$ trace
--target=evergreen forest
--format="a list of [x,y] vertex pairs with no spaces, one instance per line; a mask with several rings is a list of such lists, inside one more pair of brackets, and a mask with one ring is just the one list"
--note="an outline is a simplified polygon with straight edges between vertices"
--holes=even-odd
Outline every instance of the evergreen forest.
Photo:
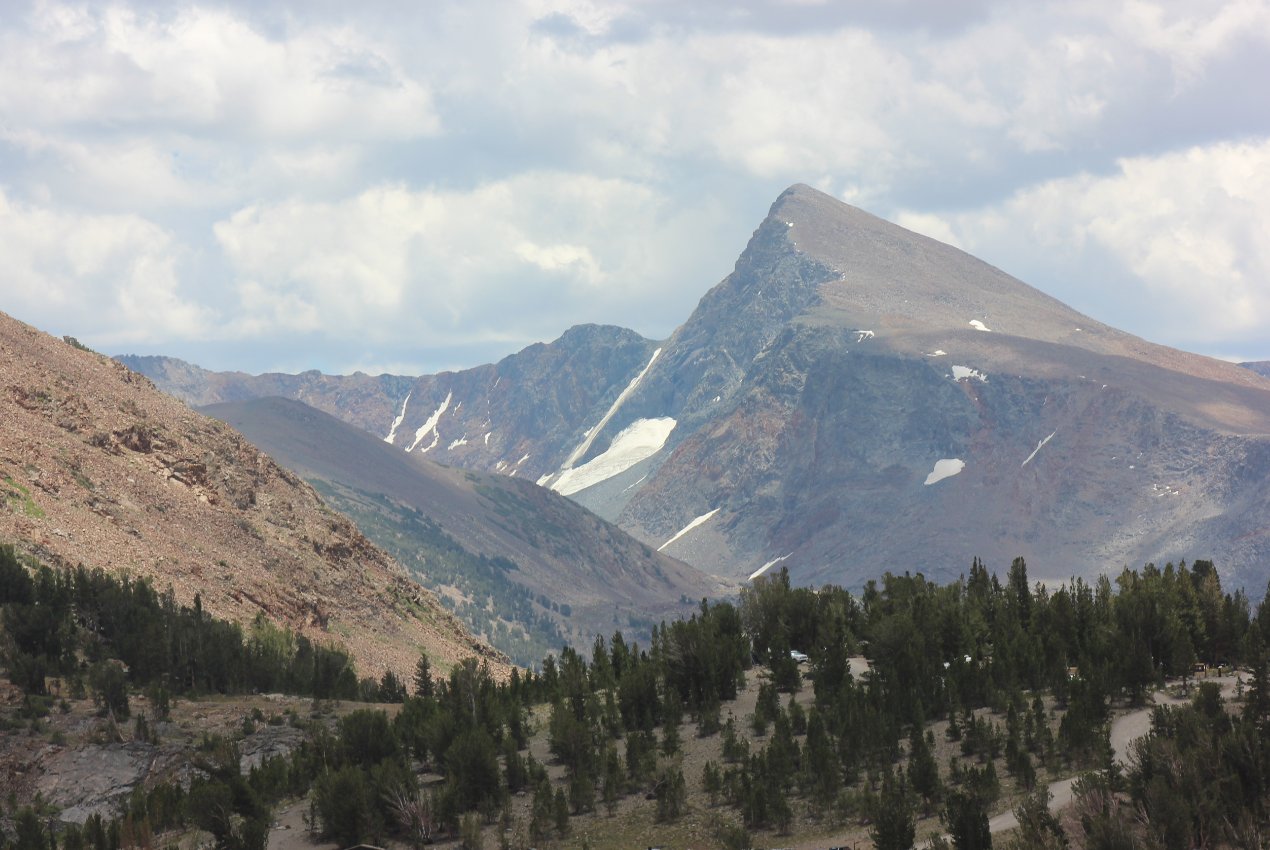
[[[1224,589],[1212,562],[1170,564],[1052,586],[1030,583],[1021,558],[1000,578],[976,559],[956,582],[938,586],[919,575],[887,573],[858,590],[792,587],[787,570],[761,577],[733,600],[703,601],[693,617],[656,626],[646,647],[616,632],[581,652],[566,646],[532,670],[499,677],[473,658],[441,671],[422,653],[414,670],[360,678],[349,655],[258,619],[247,628],[217,619],[142,581],[86,569],[53,569],[0,546],[0,653],[22,703],[1,709],[5,735],[36,735],[63,693],[93,698],[102,723],[121,730],[143,693],[148,712],[132,717],[132,740],[152,745],[172,702],[274,691],[313,699],[314,712],[287,721],[304,733],[296,746],[244,770],[240,736],[205,736],[189,779],[139,786],[114,814],[64,824],[38,802],[7,800],[0,846],[34,850],[100,850],[168,845],[170,837],[198,828],[227,850],[265,848],[273,810],[281,801],[307,798],[314,832],[342,846],[446,842],[465,847],[582,846],[578,824],[619,824],[632,807],[645,806],[653,823],[705,822],[715,847],[779,846],[787,836],[862,830],[877,848],[942,847],[1144,848],[1261,847],[1270,832],[1270,694],[1266,690],[1270,607]],[[1122,765],[1109,734],[1114,716],[1145,706],[1165,687],[1178,699],[1151,708],[1149,728]],[[1049,782],[1075,776],[1074,802],[1057,816],[1047,808]],[[994,835],[988,817],[1013,809],[1019,826]],[[319,710],[334,701],[356,704],[340,714]],[[1238,681],[1224,694],[1218,681]]]

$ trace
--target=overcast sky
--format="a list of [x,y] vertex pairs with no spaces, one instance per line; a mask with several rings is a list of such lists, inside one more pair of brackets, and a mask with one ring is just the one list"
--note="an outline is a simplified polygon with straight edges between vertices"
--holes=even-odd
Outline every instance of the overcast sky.
[[0,3],[0,310],[108,353],[165,353],[216,369],[428,372],[489,362],[582,321],[625,325],[655,339],[667,336],[726,273],[777,194],[803,181],[877,214],[965,249],[1096,318],[1155,341],[1230,359],[1270,359],[1270,0],[1051,3],[929,0],[614,0],[331,2]]

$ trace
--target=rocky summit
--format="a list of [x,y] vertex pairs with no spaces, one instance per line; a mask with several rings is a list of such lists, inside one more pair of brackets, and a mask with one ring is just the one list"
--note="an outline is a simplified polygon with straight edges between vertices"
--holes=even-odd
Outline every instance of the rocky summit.
[[151,580],[157,593],[172,593],[178,603],[190,605],[197,594],[208,613],[246,623],[260,615],[323,643],[341,644],[351,652],[363,674],[410,673],[422,647],[442,666],[479,654],[501,666],[502,656],[472,636],[395,562],[367,540],[349,520],[329,509],[310,486],[272,461],[225,424],[199,414],[123,365],[0,315],[0,543],[15,544],[51,566],[84,566]]
[[[277,394],[304,400],[376,434],[401,450],[460,466],[531,479],[571,497],[656,548],[706,570],[742,580],[781,565],[800,583],[857,583],[884,570],[956,576],[977,556],[999,565],[1024,555],[1035,577],[1058,579],[1150,562],[1211,557],[1228,578],[1260,595],[1270,554],[1265,483],[1270,472],[1270,381],[1246,368],[1148,343],[1089,318],[962,251],[898,227],[805,186],[793,186],[778,198],[727,278],[708,291],[687,321],[667,341],[655,342],[618,328],[580,327],[488,366],[424,377],[220,376],[168,361],[136,364],[167,388],[203,402]],[[164,369],[182,376],[183,385],[163,379]]]

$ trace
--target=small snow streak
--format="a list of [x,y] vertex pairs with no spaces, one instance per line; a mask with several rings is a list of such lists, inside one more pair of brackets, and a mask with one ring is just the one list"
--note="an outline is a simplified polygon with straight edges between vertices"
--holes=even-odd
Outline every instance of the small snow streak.
[[411,393],[408,393],[404,400],[399,414],[392,423],[388,435],[383,439],[390,444],[394,443],[395,437],[398,429],[404,419]]
[[867,339],[873,339],[876,333],[872,330],[855,330],[856,338],[856,342],[859,343]]
[[936,462],[932,471],[927,477],[924,484],[928,486],[960,473],[965,468],[965,462],[960,459],[952,458],[954,459],[941,459]]
[[765,573],[769,569],[782,561],[786,560],[793,553],[789,553],[778,557],[768,562],[749,575],[747,581],[752,581]]
[[[415,438],[406,452],[413,451],[426,435],[436,430],[440,418],[448,408],[452,398],[452,393],[448,392],[446,398],[420,428],[416,430]],[[433,443],[423,450],[425,453],[435,447],[439,441],[439,432],[434,437]]]
[[706,522],[717,513],[719,509],[717,508],[694,519],[683,528],[664,543],[658,547],[658,551],[662,551],[689,532]]
[[1036,447],[1026,459],[1022,462],[1021,467],[1026,467],[1029,462],[1034,459],[1034,458],[1043,446],[1047,444],[1056,434],[1056,431],[1039,441]]
[[977,320],[970,320],[969,325],[974,329],[985,332],[991,332],[990,328],[986,327],[982,321],[975,319]]
[[933,352],[926,355],[926,356],[931,357],[935,357],[946,356],[948,352],[946,352],[941,349],[937,349],[937,350]]

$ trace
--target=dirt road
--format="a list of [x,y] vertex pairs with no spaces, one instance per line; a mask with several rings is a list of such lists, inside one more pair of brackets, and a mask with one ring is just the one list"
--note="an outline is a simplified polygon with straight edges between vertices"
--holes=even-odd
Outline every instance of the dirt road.
[[[1152,698],[1152,705],[1122,715],[1114,719],[1110,731],[1110,740],[1116,764],[1127,767],[1131,743],[1150,732],[1151,710],[1157,705],[1184,703],[1185,699],[1172,697],[1164,691],[1157,691]],[[1049,810],[1057,813],[1072,803],[1075,777],[1049,784],[1050,798]],[[995,833],[1015,828],[1019,824],[1012,810],[1000,814],[990,819],[989,824],[991,832]],[[1229,699],[1236,691],[1237,676],[1224,676],[1205,680],[1221,684],[1223,698]]]

